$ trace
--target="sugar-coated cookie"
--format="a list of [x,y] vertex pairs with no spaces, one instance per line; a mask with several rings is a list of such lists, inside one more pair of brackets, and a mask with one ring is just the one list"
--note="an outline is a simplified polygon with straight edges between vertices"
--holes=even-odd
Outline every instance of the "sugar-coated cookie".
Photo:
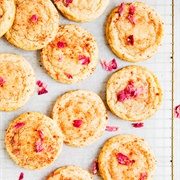
[[110,78],[107,83],[106,90],[106,97],[107,103],[111,111],[120,118],[124,120],[135,121],[139,121],[150,118],[156,112],[160,105],[162,100],[162,91],[159,82],[153,72],[147,69],[140,66],[128,66],[121,69],[113,74]]
[[98,47],[96,41],[90,33],[86,30],[76,25],[61,25],[55,39],[42,49],[41,55],[41,59],[42,63],[46,70],[46,71],[51,77],[60,82],[69,84],[73,83],[77,83],[83,80],[92,74],[96,68],[98,60]]
[[5,146],[9,155],[13,161],[23,168],[29,169],[33,170],[43,168],[53,163],[61,151],[63,142],[63,138],[62,134],[55,121],[41,113],[35,112],[28,112],[23,114],[22,114],[14,120],[10,124],[6,132],[5,141]]
[[57,11],[55,7],[51,1],[49,0],[26,0],[22,1],[17,1],[16,4],[16,13],[14,22],[11,28],[5,35],[6,39],[11,43],[16,46],[25,50],[35,50],[40,49],[47,45],[50,41],[52,41],[56,34],[58,30],[59,26],[59,16]]
[[12,25],[14,20],[15,14],[15,4],[14,0],[0,0],[0,37],[2,37],[9,29]]
[[92,176],[88,171],[77,166],[64,166],[62,167],[61,167],[56,170],[52,173],[50,175],[46,180],[67,180],[65,179],[70,180],[93,180]]
[[131,3],[121,3],[121,5],[113,10],[110,15],[107,21],[106,26],[106,34],[107,40],[112,50],[117,56],[123,60],[133,62],[137,62],[145,60],[151,57],[158,49],[162,45],[162,41],[164,34],[164,30],[163,23],[160,17],[153,7],[141,2],[133,2]]
[[79,147],[88,145],[92,143],[102,136],[102,134],[105,130],[108,118],[107,116],[107,112],[104,104],[100,97],[95,93],[91,91],[87,90],[73,90],[75,91],[70,91],[61,96],[57,99],[52,111],[52,117],[58,124],[64,136],[64,142],[68,145],[75,146]]
[[32,67],[28,61],[20,55],[4,53],[0,55],[0,110],[3,111],[12,111],[18,109],[27,103],[27,102],[33,94],[35,89],[35,85],[36,79],[35,73]]
[[124,135],[118,135],[111,138],[106,142],[100,152],[98,159],[98,164],[100,175],[102,176],[103,180],[125,180],[129,179],[134,180],[152,180],[156,166],[156,159],[154,154],[147,143],[141,138],[132,135],[128,135],[122,134]]
[[99,17],[105,10],[109,3],[109,0],[85,0],[81,1],[77,0],[54,0],[54,2],[63,15],[70,20],[78,22],[82,22],[89,21],[93,20]]

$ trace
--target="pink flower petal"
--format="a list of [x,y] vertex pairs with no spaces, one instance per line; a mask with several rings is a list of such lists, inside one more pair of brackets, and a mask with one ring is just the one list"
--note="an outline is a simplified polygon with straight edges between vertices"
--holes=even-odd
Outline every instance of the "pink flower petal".
[[91,62],[90,61],[89,57],[87,57],[84,55],[79,55],[78,60],[79,58],[79,62],[83,65],[87,65]]
[[119,7],[118,12],[119,10],[119,15],[122,16],[124,12],[124,2],[122,2]]
[[70,6],[68,5],[74,1],[72,0],[63,0],[64,1],[64,5],[67,7]]
[[132,123],[132,126],[135,128],[139,128],[144,127],[144,123],[140,122],[141,123]]
[[133,47],[134,44],[134,36],[132,35],[130,35],[127,40]]
[[135,160],[130,160],[129,157],[128,157],[125,155],[121,153],[118,153],[117,156],[118,162],[122,165],[131,166],[134,162],[135,164]]
[[16,129],[22,128],[25,124],[24,122],[17,122],[14,127]]
[[144,180],[148,178],[148,175],[145,173],[141,173],[140,178],[139,180]]
[[41,130],[36,131],[38,132],[39,136],[42,141],[44,140],[44,135]]
[[48,93],[48,90],[43,87],[41,87],[40,89],[39,87],[38,94],[39,95],[40,95]]
[[66,44],[68,43],[59,41],[57,44],[57,47],[61,49],[62,48],[66,47],[68,45]]
[[132,15],[128,15],[128,17],[127,17],[132,24],[135,25],[136,23],[134,17]]
[[6,82],[4,78],[0,77],[0,86],[4,86],[2,85]]
[[129,13],[130,15],[134,15],[135,11],[136,11],[136,7],[135,6],[131,4],[129,9]]
[[113,126],[106,126],[106,129],[105,130],[110,132],[114,132],[119,130],[119,127]]
[[35,14],[33,15],[32,15],[30,19],[32,23],[33,22],[34,23],[38,21],[38,18],[36,14]]
[[38,91],[38,95],[40,95],[48,93],[47,86],[48,85],[40,80],[39,80],[35,83],[37,84],[39,88]]
[[117,95],[117,99],[119,102],[123,102],[131,98],[135,98],[139,96],[144,90],[146,88],[140,88],[136,89],[134,86],[134,82],[133,81],[129,81],[129,83],[126,88],[120,91]]
[[107,71],[112,71],[113,69],[117,69],[117,63],[115,59],[111,60],[108,64],[108,62],[104,60],[101,60],[101,62],[103,69],[105,69]]
[[77,128],[79,128],[82,124],[82,120],[74,120],[73,122],[73,126]]
[[175,118],[180,118],[180,105],[179,105],[175,107],[174,110],[174,114]]
[[93,164],[93,168],[92,173],[94,175],[96,175],[98,171],[98,164],[97,160],[94,160]]
[[19,176],[19,179],[17,180],[23,180],[24,178],[24,173],[22,171]]
[[40,138],[37,142],[36,140],[35,146],[36,150],[34,151],[37,153],[42,152],[44,149],[43,142]]
[[72,79],[74,77],[72,75],[67,73],[66,76],[69,78],[67,79]]

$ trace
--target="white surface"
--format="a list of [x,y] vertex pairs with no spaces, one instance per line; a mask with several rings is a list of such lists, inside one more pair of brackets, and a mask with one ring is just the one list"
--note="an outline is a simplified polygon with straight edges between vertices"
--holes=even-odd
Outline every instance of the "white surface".
[[[0,112],[0,179],[5,180],[11,180],[18,179],[20,172],[25,172],[25,180],[43,180],[50,172],[63,165],[78,165],[88,170],[91,170],[93,161],[98,155],[99,149],[107,139],[117,134],[130,133],[145,138],[155,153],[158,162],[154,180],[171,180],[171,120],[172,112],[171,93],[172,85],[171,81],[172,77],[171,66],[172,66],[171,51],[171,0],[158,1],[154,0],[150,2],[147,0],[143,0],[154,7],[162,17],[166,25],[165,26],[166,31],[163,45],[155,55],[150,59],[144,62],[136,64],[149,68],[156,74],[162,86],[164,94],[162,105],[155,115],[148,120],[144,121],[146,127],[139,129],[132,128],[130,122],[120,120],[109,112],[109,118],[108,125],[120,126],[120,130],[114,133],[106,132],[103,135],[98,141],[89,146],[82,148],[75,148],[64,145],[63,150],[56,162],[44,169],[35,171],[26,170],[17,166],[9,157],[4,147],[4,140],[5,130],[13,119],[22,113],[28,111],[39,111],[49,116],[51,112],[53,104],[58,96],[69,90],[76,89],[88,89],[94,91],[101,96],[105,102],[105,86],[108,79],[113,72],[108,72],[102,69],[102,68],[99,62],[95,72],[86,80],[78,84],[70,85],[66,85],[58,83],[49,77],[44,70],[43,67],[40,67],[39,51],[30,52],[18,49],[10,44],[3,38],[0,39],[0,53],[4,52],[17,53],[25,57],[32,65],[37,75],[37,80],[41,80],[48,84],[48,89],[49,93],[44,95],[38,96],[36,91],[34,95],[24,107],[14,112]],[[111,51],[106,41],[104,34],[104,26],[108,15],[114,7],[119,5],[121,1],[117,0],[110,1],[110,3],[103,16],[93,21],[85,23],[75,23],[67,20],[61,16],[61,24],[65,24],[70,23],[77,24],[91,32],[97,41],[99,46],[99,59],[104,59],[108,61],[116,57],[118,64],[118,68],[120,68],[132,64],[119,60]],[[178,170],[179,160],[178,152],[179,146],[179,129],[180,125],[179,121],[175,118],[175,156],[175,180],[179,180]],[[175,73],[176,77],[175,86],[175,105],[180,104],[180,100],[177,88],[180,88],[179,79],[179,58],[178,49],[176,49],[175,58]],[[180,47],[178,30],[179,26],[176,26],[176,47]],[[176,6],[176,22],[180,22],[178,15],[180,10],[179,7],[179,2],[176,2],[178,6]],[[94,180],[100,180],[100,176],[94,176]]]

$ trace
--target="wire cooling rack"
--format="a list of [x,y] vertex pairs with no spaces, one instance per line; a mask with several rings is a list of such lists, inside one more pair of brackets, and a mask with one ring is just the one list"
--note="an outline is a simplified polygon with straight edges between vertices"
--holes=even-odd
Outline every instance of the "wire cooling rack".
[[[98,155],[101,148],[106,140],[111,137],[118,134],[133,134],[145,139],[154,152],[157,159],[157,168],[155,173],[154,180],[174,180],[174,121],[173,117],[174,97],[174,16],[174,0],[168,0],[158,1],[154,0],[150,1],[146,0],[141,0],[144,2],[154,7],[161,16],[165,24],[165,35],[162,47],[159,50],[153,57],[143,62],[135,64],[148,68],[155,73],[163,89],[163,100],[160,108],[153,117],[144,121],[144,127],[140,129],[136,129],[132,127],[130,122],[120,120],[109,111],[109,118],[108,125],[120,126],[120,131],[111,133],[109,132],[104,132],[103,136],[96,142],[89,146],[81,148],[75,148],[64,145],[62,152],[57,160],[51,165],[45,169],[34,171],[26,170],[16,165],[9,157],[4,146],[4,138],[6,129],[11,121],[22,113],[29,111],[38,111],[50,116],[51,111],[57,97],[69,90],[76,89],[88,89],[93,91],[100,95],[105,103],[105,90],[106,82],[113,72],[108,72],[104,71],[99,62],[95,72],[88,78],[84,81],[78,84],[66,85],[56,82],[47,75],[41,65],[39,55],[39,51],[28,52],[28,51],[21,50],[11,45],[3,38],[0,39],[0,53],[6,52],[19,54],[25,57],[31,64],[36,72],[37,78],[48,84],[48,89],[49,93],[38,97],[37,92],[36,92],[27,104],[19,110],[12,112],[0,112],[0,180],[14,180],[18,179],[20,172],[24,172],[26,180],[43,180],[53,171],[57,168],[64,165],[77,165],[90,171],[92,168],[92,162]],[[77,23],[69,21],[60,15],[60,20],[61,24],[76,24],[87,29],[87,30],[93,34],[99,46],[99,59],[105,59],[109,61],[114,58],[118,61],[118,68],[133,64],[119,60],[111,51],[105,39],[105,23],[110,12],[122,2],[118,0],[112,0],[103,15],[94,21],[85,23]],[[97,180],[101,180],[100,176],[96,175],[93,179]]]

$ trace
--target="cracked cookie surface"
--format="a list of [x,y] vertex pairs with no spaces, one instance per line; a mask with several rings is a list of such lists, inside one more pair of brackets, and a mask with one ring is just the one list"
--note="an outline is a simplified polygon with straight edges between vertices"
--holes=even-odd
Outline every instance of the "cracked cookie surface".
[[162,40],[164,35],[164,24],[161,19],[159,15],[154,8],[144,3],[140,2],[135,2],[131,3],[127,3],[116,8],[112,11],[107,21],[106,26],[106,37],[111,49],[117,56],[123,60],[133,62],[137,62],[145,60],[151,57],[155,53],[156,53],[159,48],[162,44]]
[[94,71],[96,67],[98,60],[98,47],[96,41],[92,35],[86,30],[76,25],[61,25],[55,39],[42,49],[41,54],[41,59],[42,63],[45,68],[46,72],[54,79],[60,82],[69,84],[76,83],[80,82],[90,76]]
[[[64,142],[68,145],[79,147],[85,146],[90,144],[92,143],[102,136],[102,134],[105,130],[108,118],[107,116],[107,112],[104,104],[100,97],[95,93],[91,91],[85,90],[73,90],[75,91],[70,91],[61,96],[57,99],[52,111],[52,117],[58,124],[64,136]],[[77,126],[73,124],[77,122],[77,123],[81,122],[80,126]]]
[[21,115],[11,122],[6,132],[5,141],[5,146],[9,155],[13,161],[23,168],[29,169],[33,170],[43,168],[53,163],[61,151],[63,142],[63,137],[61,132],[56,123],[50,118],[38,112],[28,112]]
[[82,22],[89,21],[93,20],[99,17],[104,12],[106,8],[109,3],[109,0],[74,0],[70,1],[66,0],[54,0],[54,2],[63,15],[70,20],[78,22]]
[[51,1],[49,0],[26,0],[22,1],[16,2],[17,6],[16,9],[16,13],[14,22],[11,28],[5,35],[6,39],[11,43],[16,46],[25,50],[35,50],[40,49],[47,45],[55,36],[58,30],[59,26],[59,16],[57,11],[55,7]]
[[33,94],[35,89],[36,78],[35,73],[32,67],[28,61],[20,55],[4,53],[0,55],[0,110],[3,111],[12,111],[18,109],[27,103],[27,102]]

